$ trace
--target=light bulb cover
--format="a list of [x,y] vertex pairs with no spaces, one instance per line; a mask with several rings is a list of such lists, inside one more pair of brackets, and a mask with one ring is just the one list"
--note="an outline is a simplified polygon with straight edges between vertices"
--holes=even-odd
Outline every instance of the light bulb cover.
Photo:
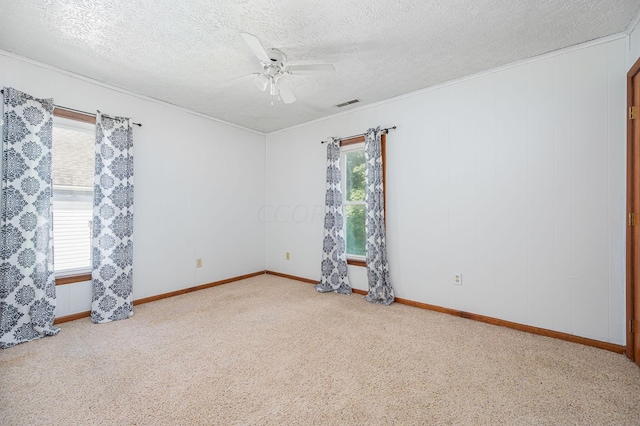
[[276,81],[276,85],[279,92],[279,95],[285,104],[289,104],[295,102],[296,98],[291,89],[288,80],[285,78],[281,78]]
[[279,94],[279,89],[277,88],[275,83],[272,83],[271,86],[270,90],[270,94],[273,96],[275,96]]
[[270,80],[263,74],[261,74],[254,79],[254,83],[259,90],[264,91],[265,91]]

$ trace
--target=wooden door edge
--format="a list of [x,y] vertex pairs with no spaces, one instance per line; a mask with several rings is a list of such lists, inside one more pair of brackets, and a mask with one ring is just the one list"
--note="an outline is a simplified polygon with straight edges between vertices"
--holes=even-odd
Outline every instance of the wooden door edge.
[[628,112],[633,104],[633,78],[640,73],[640,58],[638,58],[627,74],[627,108],[625,112],[627,116],[627,204],[626,208],[627,218],[624,219],[627,223],[626,232],[626,320],[625,324],[626,336],[626,355],[629,359],[634,360],[634,336],[629,325],[634,316],[634,288],[633,284],[635,276],[634,259],[635,254],[633,244],[633,230],[628,221],[628,215],[632,212],[634,200],[633,195],[634,167],[634,161],[636,154],[633,148],[633,120],[630,119]]

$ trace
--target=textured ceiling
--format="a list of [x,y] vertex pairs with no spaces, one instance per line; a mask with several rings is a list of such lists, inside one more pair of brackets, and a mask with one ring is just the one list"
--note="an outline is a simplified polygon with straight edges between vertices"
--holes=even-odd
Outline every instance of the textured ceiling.
[[[367,104],[600,37],[622,32],[632,20],[640,5],[640,0],[422,0],[118,0],[0,0],[0,49],[11,52],[223,120],[262,132],[270,132],[339,112],[353,107],[338,109],[334,105],[356,98]],[[241,38],[240,31],[256,35],[266,48],[275,47],[286,53],[290,64],[333,63],[336,69],[333,74],[313,76],[287,76],[298,101],[288,105],[277,101],[271,107],[269,94],[258,90],[250,78],[228,83],[233,78],[260,71],[260,63]]]

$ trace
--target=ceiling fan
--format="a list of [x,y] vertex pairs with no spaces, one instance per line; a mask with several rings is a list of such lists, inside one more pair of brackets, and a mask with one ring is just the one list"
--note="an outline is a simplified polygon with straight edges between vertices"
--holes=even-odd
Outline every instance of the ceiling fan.
[[269,92],[272,97],[271,103],[273,106],[273,96],[279,96],[286,105],[295,102],[296,98],[288,84],[288,75],[300,75],[324,73],[334,71],[335,67],[331,64],[288,65],[286,55],[281,51],[275,48],[265,49],[257,37],[248,33],[240,33],[246,43],[260,61],[263,69],[261,73],[254,73],[244,77],[254,76],[253,82],[259,90],[264,91],[269,87]]

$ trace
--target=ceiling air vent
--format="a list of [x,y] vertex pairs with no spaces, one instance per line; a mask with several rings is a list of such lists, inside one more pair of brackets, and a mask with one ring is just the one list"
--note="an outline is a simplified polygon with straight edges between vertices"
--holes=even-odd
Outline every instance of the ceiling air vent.
[[360,101],[359,99],[355,99],[339,104],[335,105],[340,108],[343,107],[357,103],[361,102]]

